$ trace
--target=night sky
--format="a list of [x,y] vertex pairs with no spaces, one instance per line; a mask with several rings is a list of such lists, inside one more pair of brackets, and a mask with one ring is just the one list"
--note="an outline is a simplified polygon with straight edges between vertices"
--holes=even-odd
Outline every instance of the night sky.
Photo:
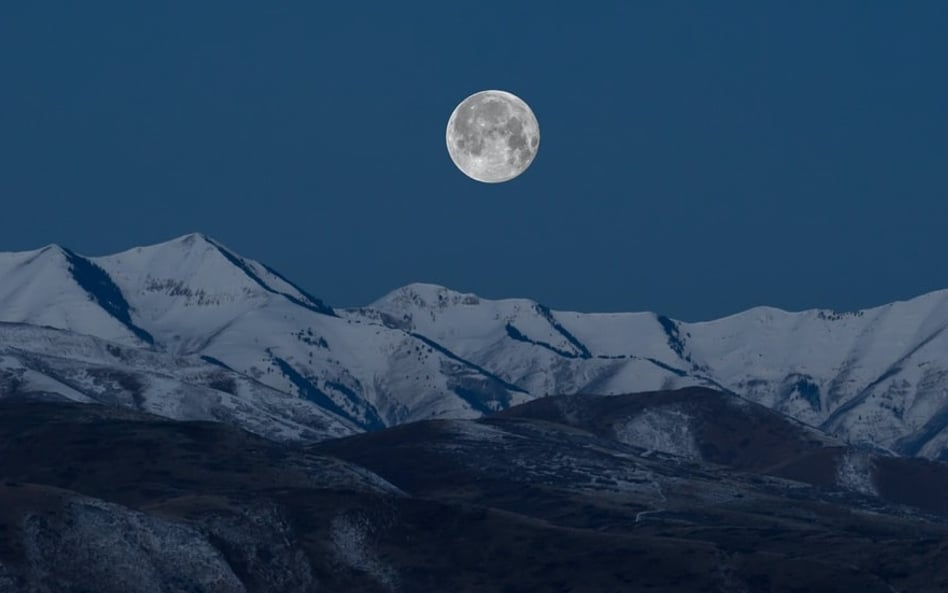
[[[589,311],[652,310],[688,320],[708,319],[763,303],[788,309],[866,307],[948,286],[948,2],[878,2],[427,2],[35,2],[0,3],[0,251],[23,250],[58,242],[86,255],[100,255],[201,230],[248,257],[264,261],[334,306],[363,305],[410,281],[434,282],[487,297],[531,297],[555,308]],[[445,123],[456,104],[474,91],[494,88],[511,91],[531,104],[543,136],[536,160],[525,174],[503,185],[478,184],[457,171],[445,150]]]

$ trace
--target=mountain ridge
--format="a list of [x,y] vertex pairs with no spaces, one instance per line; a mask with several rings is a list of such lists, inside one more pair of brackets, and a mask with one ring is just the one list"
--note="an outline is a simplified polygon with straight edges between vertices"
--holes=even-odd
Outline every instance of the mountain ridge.
[[586,313],[553,310],[531,299],[488,299],[433,284],[415,283],[393,290],[365,307],[333,308],[264,264],[242,256],[206,235],[194,233],[155,245],[134,248],[112,255],[87,258],[57,245],[23,253],[0,253],[0,321],[52,327],[99,338],[119,345],[197,359],[222,366],[269,389],[286,394],[362,430],[429,418],[472,418],[551,394],[611,395],[700,385],[734,393],[855,444],[932,458],[948,457],[948,289],[847,314],[819,308],[792,313],[771,307],[757,307],[716,320],[686,323],[654,312]]
[[[662,394],[637,394],[569,403],[570,397],[542,399],[488,418],[428,420],[314,444],[277,443],[221,423],[181,422],[106,405],[0,400],[0,590],[30,593],[57,591],[147,592],[185,589],[196,593],[298,591],[434,592],[531,591],[867,591],[943,591],[948,583],[943,567],[948,553],[948,504],[922,486],[948,484],[948,465],[916,459],[887,458],[877,466],[840,463],[860,479],[821,485],[818,472],[791,481],[761,466],[751,445],[728,466],[647,450],[635,435],[613,433],[608,426],[636,418],[635,408],[683,404],[723,406],[712,431],[698,429],[705,452],[715,455],[732,450],[733,437],[716,429],[753,418],[785,435],[796,431],[782,415],[731,396],[695,389]],[[842,447],[797,435],[774,459],[797,459],[797,449],[833,454]],[[543,408],[560,408],[588,413],[586,419],[544,418]],[[863,470],[878,493],[860,491]],[[850,456],[818,458],[829,469]],[[772,440],[766,430],[757,430],[751,441]]]

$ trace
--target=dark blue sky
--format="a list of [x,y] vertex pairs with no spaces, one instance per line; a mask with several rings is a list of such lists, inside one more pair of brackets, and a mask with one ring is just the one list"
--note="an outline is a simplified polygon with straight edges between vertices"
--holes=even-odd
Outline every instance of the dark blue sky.
[[[436,282],[489,297],[530,296],[557,308],[585,310],[655,310],[689,320],[706,319],[754,306],[858,308],[948,287],[948,2],[495,2],[42,2],[0,4],[0,250],[28,250],[54,241],[93,256],[198,230],[275,267],[333,305],[359,305],[411,281]],[[510,90],[528,102],[540,121],[542,140],[537,159],[524,175],[504,185],[478,184],[456,170],[444,149],[444,127],[457,101],[486,87]]]

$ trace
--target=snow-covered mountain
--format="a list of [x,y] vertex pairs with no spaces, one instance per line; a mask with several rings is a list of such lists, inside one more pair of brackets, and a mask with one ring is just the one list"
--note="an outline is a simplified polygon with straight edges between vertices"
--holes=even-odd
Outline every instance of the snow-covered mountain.
[[274,389],[250,377],[195,356],[178,356],[150,349],[127,346],[90,336],[47,327],[19,324],[0,323],[0,393],[4,397],[23,397],[34,399],[67,400],[131,408],[178,420],[212,420],[241,426],[253,432],[281,441],[319,440],[347,435],[362,431],[356,424],[297,396]]
[[608,395],[702,384],[723,389],[777,410],[854,443],[887,448],[913,455],[940,457],[948,444],[948,290],[935,292],[907,301],[855,312],[816,310],[793,313],[763,306],[710,322],[685,323],[652,313],[589,314],[553,311],[529,300],[486,301],[437,286],[411,285],[394,292],[356,314],[435,339],[454,352],[537,396],[559,393],[590,393]]
[[[948,455],[948,290],[851,314],[817,310],[794,313],[762,307],[710,322],[685,323],[652,313],[590,314],[555,311],[527,299],[489,300],[432,285],[416,284],[401,288],[363,309],[335,310],[263,264],[244,258],[204,235],[192,234],[169,242],[92,259],[55,246],[28,253],[0,254],[0,322],[0,377],[17,382],[18,390],[56,393],[71,399],[121,400],[167,416],[170,410],[203,409],[208,398],[219,398],[215,413],[254,431],[291,437],[308,425],[324,436],[435,417],[474,417],[549,394],[584,393],[606,395],[698,385],[716,387],[760,403],[854,443],[934,458]],[[148,386],[138,404],[117,381],[108,390],[89,378],[87,367],[131,372]],[[224,373],[240,387],[215,390],[214,373]],[[285,429],[265,430],[263,425],[287,422]]]
[[[370,429],[414,419],[443,416],[474,417],[529,399],[529,393],[458,357],[430,339],[376,323],[344,317],[264,265],[242,257],[201,234],[191,234],[169,242],[99,258],[87,258],[55,245],[30,253],[0,254],[0,321],[56,328],[103,339],[121,347],[203,362],[292,397],[324,416],[328,414],[344,425]],[[19,352],[34,353],[35,344],[14,339],[3,342]],[[79,392],[95,400],[100,396],[74,388],[53,390],[76,400]],[[41,381],[33,375],[38,391],[59,380],[47,376]],[[28,368],[21,353],[9,368]],[[116,365],[116,360],[104,359],[102,365]]]

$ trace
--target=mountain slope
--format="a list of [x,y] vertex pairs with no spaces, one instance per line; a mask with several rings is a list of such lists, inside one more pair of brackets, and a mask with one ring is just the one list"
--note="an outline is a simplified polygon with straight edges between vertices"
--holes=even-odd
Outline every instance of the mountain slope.
[[911,505],[925,511],[948,516],[948,502],[942,495],[948,487],[948,465],[854,448],[816,429],[777,412],[734,395],[699,387],[670,391],[650,392],[606,397],[560,396],[539,399],[496,414],[493,418],[536,420],[555,423],[586,431],[599,437],[644,449],[644,456],[661,453],[697,462],[723,465],[734,469],[785,478],[825,488],[838,489],[883,499],[893,503]]
[[[527,299],[490,300],[432,285],[414,284],[397,290],[367,307],[345,310],[330,307],[263,264],[247,259],[202,234],[192,234],[161,244],[103,257],[85,257],[56,246],[21,254],[0,254],[0,321],[53,327],[138,349],[203,360],[322,410],[344,424],[367,430],[428,418],[480,416],[546,395],[583,393],[602,395],[703,386],[735,393],[858,445],[931,458],[948,458],[948,291],[937,292],[908,301],[850,313],[817,310],[792,313],[761,307],[711,322],[685,323],[652,313],[588,314],[556,311]],[[76,389],[47,376],[49,389],[76,399]],[[10,343],[6,346],[28,352],[35,345]]]
[[425,337],[338,317],[334,310],[264,265],[242,257],[203,235],[193,234],[158,245],[133,249],[113,256],[78,259],[97,271],[98,286],[108,286],[110,299],[96,297],[76,281],[69,260],[80,257],[55,246],[31,254],[5,254],[6,267],[0,268],[0,286],[9,287],[0,303],[0,320],[50,326],[180,356],[202,357],[263,385],[306,401],[355,426],[370,429],[413,419],[444,415],[473,417],[524,400],[527,394]]
[[316,404],[273,389],[249,377],[196,357],[175,356],[164,353],[127,346],[65,331],[20,324],[0,323],[0,393],[5,398],[49,399],[102,404],[129,408],[180,420],[211,420],[236,425],[275,440],[317,440],[350,434],[360,430],[356,425]]
[[512,383],[524,387],[533,394],[588,393],[605,395],[698,385],[725,389],[811,424],[851,442],[935,458],[944,456],[948,435],[948,291],[932,293],[909,301],[851,313],[818,310],[795,313],[760,307],[727,318],[703,323],[685,323],[651,313],[588,314],[552,311],[534,302],[522,300],[489,301],[430,285],[412,285],[393,292],[370,307],[343,313],[430,335],[453,350]]
[[[731,591],[931,590],[944,586],[937,579],[906,582],[905,563],[917,563],[929,552],[909,548],[926,536],[914,531],[928,521],[943,525],[942,519],[918,516],[912,509],[889,505],[856,489],[833,486],[814,488],[801,483],[655,452],[583,429],[594,428],[596,418],[610,422],[624,416],[619,410],[562,423],[538,412],[538,406],[556,407],[565,398],[548,398],[481,420],[427,421],[321,443],[311,450],[339,457],[376,472],[411,496],[502,510],[580,532],[652,539],[659,556],[650,559],[658,571],[669,558],[678,566],[680,580],[664,583],[644,566],[633,583],[591,590],[659,589]],[[646,413],[662,398],[695,399],[693,393],[654,394],[634,403],[635,396],[597,399],[594,406],[643,405]],[[690,546],[701,541],[717,551],[714,568],[706,567],[703,553]],[[930,561],[944,553],[943,543],[935,538]],[[623,554],[614,561],[617,568],[633,561]],[[789,571],[778,577],[772,572],[773,562]],[[771,412],[770,426],[787,422]],[[794,433],[798,425],[782,427],[783,434]],[[536,550],[544,557],[550,550],[549,544]],[[619,536],[613,545],[622,546],[625,541]],[[947,466],[936,464],[944,477]],[[906,532],[896,527],[905,520]],[[686,546],[676,550],[673,541]]]
[[942,591],[946,586],[947,522],[852,492],[832,490],[653,453],[567,425],[524,417],[426,421],[305,447],[269,441],[219,423],[176,422],[111,406],[0,401],[0,592],[97,591],[105,593],[145,593],[186,590],[197,593],[332,592],[647,591],[668,593],[700,591]]
[[91,260],[57,246],[50,246],[36,251],[21,253],[0,253],[0,301],[3,321],[28,323],[56,327],[113,340],[119,340],[135,345],[147,345],[153,342],[151,336],[132,322],[128,305],[121,292],[111,281],[107,274]]

